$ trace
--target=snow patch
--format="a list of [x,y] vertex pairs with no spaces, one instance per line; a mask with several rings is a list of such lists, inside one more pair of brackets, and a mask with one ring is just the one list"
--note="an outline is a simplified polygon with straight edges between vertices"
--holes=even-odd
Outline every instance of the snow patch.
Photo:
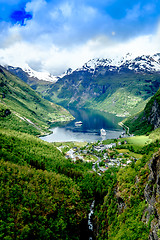
[[141,72],[139,71],[146,72],[160,72],[160,56],[159,52],[158,54],[151,55],[153,56],[147,55],[139,56],[135,58],[130,54],[128,53],[127,55],[121,58],[118,57],[113,59],[93,58],[95,59],[90,60],[86,63],[80,68],[79,68],[74,71],[87,71],[93,74],[98,71],[100,70],[100,68],[104,69],[107,71],[112,71],[117,70],[118,72],[122,70],[124,68],[129,68],[127,69],[137,72]]
[[40,80],[42,80],[52,82],[56,82],[59,78],[59,77],[51,75],[50,73],[46,72],[39,72],[32,69],[27,65],[27,66],[22,69],[22,70],[26,72],[30,77],[37,78]]

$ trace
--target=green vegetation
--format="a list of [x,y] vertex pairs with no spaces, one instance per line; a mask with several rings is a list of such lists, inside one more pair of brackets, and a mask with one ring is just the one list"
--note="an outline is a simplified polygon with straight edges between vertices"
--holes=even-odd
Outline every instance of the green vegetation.
[[126,125],[129,127],[130,133],[134,132],[135,134],[140,135],[145,134],[149,135],[152,131],[152,135],[150,137],[154,139],[158,137],[158,131],[160,130],[157,130],[153,132],[153,130],[158,128],[159,126],[159,120],[160,114],[159,116],[160,102],[160,88],[156,93],[149,101],[146,105],[143,111],[135,115],[124,120],[125,125]]
[[[34,136],[46,132],[50,123],[57,121],[63,121],[71,118],[70,114],[62,108],[43,99],[24,83],[23,83],[2,68],[0,70],[0,92],[1,96],[0,109],[0,178],[1,182],[0,191],[0,239],[8,240],[15,239],[40,239],[75,240],[82,239],[83,224],[87,219],[90,203],[95,199],[94,220],[94,228],[95,234],[98,240],[106,239],[115,240],[147,240],[152,226],[156,217],[154,212],[147,218],[147,205],[144,191],[148,183],[151,190],[156,191],[158,182],[154,183],[148,181],[149,176],[148,161],[159,148],[159,140],[154,141],[160,131],[157,129],[148,136],[139,136],[115,140],[111,139],[93,144],[81,143],[47,143]],[[155,97],[150,100],[145,109],[147,118],[149,115],[149,111],[152,111],[152,107],[155,102],[159,104],[159,92]],[[76,160],[66,159],[64,155],[72,148],[84,159],[78,159],[78,154]],[[110,143],[114,143],[112,149],[104,149],[100,151],[96,148]],[[156,196],[155,205],[158,214],[160,214],[159,200],[159,196]],[[139,76],[139,84],[145,87],[142,83],[143,77]],[[100,159],[99,166],[95,164],[95,168],[91,165]],[[104,84],[103,76],[99,82],[99,86]],[[79,91],[85,88],[82,82]],[[107,79],[112,79],[114,83],[115,79],[111,76]],[[146,82],[148,91],[150,83]],[[135,99],[136,104],[141,101]],[[159,159],[160,151],[156,155]],[[158,229],[157,234],[159,238],[160,234]],[[123,84],[127,85],[124,78]],[[100,165],[103,170],[98,170]],[[122,101],[117,108],[120,108]],[[63,94],[58,90],[58,94]],[[67,96],[69,97],[70,91]],[[95,172],[98,171],[99,175]]]
[[0,178],[1,182],[0,191],[1,192],[0,199],[0,223],[1,221],[0,236],[1,239],[53,239],[78,239],[79,231],[78,225],[84,214],[83,206],[81,204],[80,193],[78,188],[71,179],[57,174],[45,171],[32,169],[28,167],[24,167],[8,162],[0,161]]
[[[48,131],[49,125],[55,122],[69,121],[73,118],[68,111],[61,107],[53,103],[49,102],[44,99],[37,93],[32,90],[28,85],[18,78],[8,72],[4,68],[0,67],[0,127],[8,129],[12,129],[22,131],[36,135],[44,134]],[[6,109],[8,112],[5,113]]]
[[70,75],[66,76],[58,81],[54,85],[50,85],[46,91],[39,91],[45,98],[49,100],[60,104],[66,107],[70,106],[71,107],[82,107],[95,109],[108,112],[113,113],[120,116],[128,116],[137,112],[141,111],[145,106],[149,99],[156,93],[157,89],[160,85],[160,79],[159,74],[145,74],[140,73],[136,74],[132,72],[120,72],[122,73],[114,72],[115,73],[107,72],[103,75],[99,73],[93,75],[87,72],[74,72]]
[[[100,208],[97,206],[95,215],[96,220],[99,230],[97,234],[97,239],[102,240],[102,239],[119,240],[123,239],[148,240],[149,232],[151,227],[151,223],[156,216],[151,216],[150,220],[147,225],[141,220],[144,216],[145,211],[144,211],[147,207],[144,196],[144,191],[146,184],[148,180],[149,171],[148,166],[148,161],[154,152],[158,150],[159,146],[159,140],[141,148],[142,149],[138,151],[145,153],[143,157],[136,162],[132,162],[131,164],[124,168],[119,169],[116,174],[112,174],[112,178],[115,180],[111,184],[107,194],[104,198],[104,201]],[[109,172],[105,172],[105,176]]]
[[126,138],[123,139],[122,142],[125,140],[127,140],[127,143],[132,146],[135,150],[139,150],[140,149],[144,146],[152,142],[152,138],[151,140],[149,136],[141,135],[142,136],[137,136]]
[[126,116],[134,114],[134,113],[139,111],[144,108],[149,99],[145,100],[140,96],[137,96],[132,93],[126,89],[122,88],[120,88],[114,92],[111,96],[106,95],[106,97],[104,100],[100,101],[97,102],[97,98],[92,104],[89,105],[93,108],[95,108],[94,106],[96,106],[96,110],[97,109],[101,111],[103,110],[107,112],[109,112],[115,114],[119,116]]
[[[1,189],[0,206],[1,204],[0,219],[1,223],[0,236],[4,239],[52,239],[79,239],[80,231],[80,223],[86,216],[90,202],[96,190],[97,175],[90,173],[90,165],[83,163],[75,164],[64,158],[60,151],[56,149],[54,145],[43,141],[30,135],[10,130],[0,130],[0,167]],[[90,182],[89,186],[85,185]]]
[[[65,159],[62,153],[56,148],[61,146],[69,148],[74,147],[76,143],[48,143],[30,135],[11,130],[0,129],[0,167],[1,189],[0,206],[1,204],[0,218],[1,224],[0,235],[2,239],[52,239],[80,239],[82,221],[86,219],[89,206],[93,199],[96,199],[95,219],[98,231],[97,233],[97,239],[148,239],[150,226],[141,221],[143,213],[147,206],[144,200],[144,189],[147,182],[149,171],[146,164],[152,155],[159,147],[159,140],[146,145],[145,142],[149,139],[144,137],[138,139],[142,143],[140,147],[136,149],[137,143],[131,138],[129,143],[120,145],[110,152],[116,154],[123,153],[124,157],[130,157],[136,154],[141,157],[136,162],[132,161],[128,166],[122,168],[118,167],[111,167],[101,176],[93,172],[91,163],[80,161],[73,162],[69,159]],[[83,146],[76,146],[82,150],[92,151],[92,146],[83,144]]]

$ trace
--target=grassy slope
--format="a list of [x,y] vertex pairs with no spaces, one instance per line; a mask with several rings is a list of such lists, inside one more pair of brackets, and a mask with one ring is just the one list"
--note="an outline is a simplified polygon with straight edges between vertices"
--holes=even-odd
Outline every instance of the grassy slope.
[[97,109],[101,111],[103,110],[120,116],[127,116],[136,112],[144,108],[149,99],[145,100],[140,96],[137,96],[133,94],[128,90],[125,88],[119,88],[117,91],[110,96],[107,96],[104,100],[97,103],[96,104],[96,100],[92,102],[94,103],[90,105],[93,107],[95,103],[96,109]]
[[29,128],[28,132],[32,131],[31,132],[35,134],[44,134],[48,128],[51,123],[59,121],[67,121],[73,119],[69,112],[62,107],[48,101],[44,99],[37,93],[32,90],[28,85],[18,78],[11,74],[7,71],[1,67],[0,70],[0,99],[1,97],[0,111],[2,112],[6,109],[10,110],[10,114],[6,116],[1,115],[0,120],[0,126],[7,128],[9,122],[9,128],[12,128],[18,130],[18,125],[20,130],[24,129],[25,132]]

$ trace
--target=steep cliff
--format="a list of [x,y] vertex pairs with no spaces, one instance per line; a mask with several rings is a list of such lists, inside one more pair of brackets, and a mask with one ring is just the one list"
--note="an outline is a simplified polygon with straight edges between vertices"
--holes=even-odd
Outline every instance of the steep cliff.
[[125,125],[127,125],[130,129],[130,133],[135,132],[133,133],[139,134],[143,134],[150,133],[151,131],[156,129],[160,127],[160,88],[155,95],[150,99],[143,111],[125,120]]
[[104,198],[104,202],[100,207],[96,209],[95,214],[95,223],[96,225],[95,232],[97,239],[124,240],[160,240],[160,158],[159,141],[156,141],[145,147],[143,149],[146,154],[144,154],[143,158],[131,163],[130,165],[124,168],[120,168],[117,172],[113,182],[109,189],[107,194]]
[[149,163],[150,174],[145,188],[144,195],[148,205],[147,210],[146,208],[143,218],[143,222],[144,220],[147,224],[151,224],[151,228],[149,236],[149,240],[158,240],[160,237],[160,149],[152,158]]

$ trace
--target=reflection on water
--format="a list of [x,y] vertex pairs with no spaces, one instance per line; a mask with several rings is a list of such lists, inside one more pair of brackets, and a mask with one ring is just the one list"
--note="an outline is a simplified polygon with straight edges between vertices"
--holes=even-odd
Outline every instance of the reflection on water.
[[[42,139],[49,142],[56,142],[75,141],[81,141],[94,142],[100,140],[115,138],[116,138],[122,133],[122,129],[118,124],[122,119],[111,114],[105,113],[104,113],[97,111],[85,109],[81,109],[75,110],[72,109],[68,111],[72,112],[71,113],[75,118],[75,120],[69,123],[64,126],[58,127],[51,129],[53,133],[47,136],[40,138]],[[101,137],[100,133],[100,129],[103,128],[106,130],[106,136]],[[76,126],[74,122],[81,121],[82,121],[82,125]]]

